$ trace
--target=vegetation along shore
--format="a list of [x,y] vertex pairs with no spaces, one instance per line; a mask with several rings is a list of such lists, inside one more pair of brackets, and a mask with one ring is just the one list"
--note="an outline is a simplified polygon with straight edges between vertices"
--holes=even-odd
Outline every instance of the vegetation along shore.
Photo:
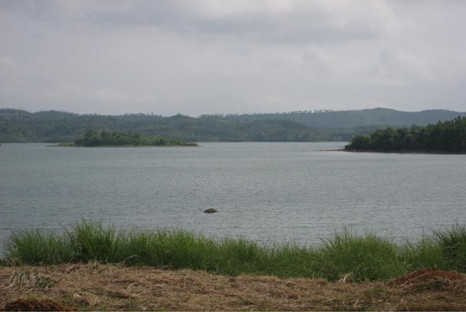
[[375,131],[367,135],[357,135],[351,140],[349,145],[345,146],[345,150],[350,151],[365,151],[388,152],[417,152],[440,153],[466,153],[466,117],[458,117],[453,120],[449,121],[438,122],[437,124],[424,126],[413,126],[410,128],[400,128],[396,130],[389,128]]
[[151,266],[161,268],[203,270],[222,275],[236,276],[240,274],[271,275],[285,278],[296,277],[324,278],[331,281],[339,280],[344,276],[353,281],[358,282],[369,280],[387,280],[421,268],[434,267],[444,270],[453,270],[466,273],[466,226],[458,225],[441,232],[437,232],[414,243],[396,244],[390,240],[369,234],[361,236],[345,231],[315,247],[306,247],[293,244],[262,244],[244,239],[229,239],[217,240],[182,230],[146,231],[123,231],[111,226],[104,226],[100,223],[83,221],[62,234],[44,232],[32,229],[16,232],[11,235],[4,247],[4,263],[16,265],[55,265],[67,263],[85,263],[92,261],[118,264],[128,266]]
[[166,117],[149,114],[101,115],[83,115],[66,112],[54,111],[44,111],[33,113],[16,109],[0,109],[0,142],[72,142],[76,137],[85,133],[90,129],[123,132],[136,132],[150,136],[168,137],[191,142],[301,142],[324,141],[348,141],[357,134],[366,134],[372,131],[389,127],[396,129],[400,127],[407,127],[414,125],[422,126],[440,121],[450,120],[458,116],[466,116],[466,112],[458,112],[443,110],[432,110],[416,112],[405,112],[382,108],[360,110],[340,111],[304,111],[270,114],[212,115],[204,115],[197,117],[178,115]]
[[62,308],[93,310],[130,310],[139,309],[203,310],[222,309],[228,310],[259,309],[302,310],[362,310],[375,309],[429,310],[466,309],[466,226],[458,225],[422,238],[418,241],[401,244],[373,235],[354,235],[349,232],[343,232],[315,247],[305,247],[292,244],[279,245],[261,244],[243,239],[228,239],[216,240],[182,230],[146,231],[124,231],[94,222],[82,221],[63,234],[48,233],[32,229],[12,233],[4,247],[4,256],[0,270],[0,305],[43,304],[58,304]]
[[104,130],[99,132],[90,130],[84,136],[80,136],[72,143],[61,143],[57,145],[66,147],[70,146],[87,147],[93,147],[124,146],[141,146],[139,147],[148,146],[197,146],[197,143],[187,142],[182,140],[159,137],[151,137],[136,132],[134,133],[124,133]]

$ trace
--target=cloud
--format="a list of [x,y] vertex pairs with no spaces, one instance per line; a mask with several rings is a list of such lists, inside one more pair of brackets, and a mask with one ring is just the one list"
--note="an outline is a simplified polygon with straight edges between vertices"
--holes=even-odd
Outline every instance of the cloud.
[[27,0],[25,1],[10,1],[3,5],[4,9],[42,23],[88,23],[104,27],[152,27],[169,30],[181,35],[204,36],[220,36],[230,35],[243,40],[257,40],[261,42],[292,42],[297,43],[320,42],[338,42],[350,40],[369,40],[377,37],[391,27],[393,16],[383,1],[377,0],[366,0],[357,6],[345,1],[330,2],[325,0],[307,1],[271,1],[267,0],[245,1],[193,0],[189,1],[171,0],[145,1],[55,1]]
[[466,44],[463,38],[465,1],[436,2],[366,0],[355,3],[351,1],[301,0],[292,1],[278,0],[237,1],[193,0],[79,1],[25,0],[0,2],[0,107],[7,107],[13,104],[28,109],[62,109],[80,112],[153,112],[160,114],[182,113],[196,115],[207,113],[286,111],[298,109],[345,109],[365,107],[371,103],[384,103],[389,107],[401,109],[440,108],[460,109],[465,106],[462,91],[466,82]]

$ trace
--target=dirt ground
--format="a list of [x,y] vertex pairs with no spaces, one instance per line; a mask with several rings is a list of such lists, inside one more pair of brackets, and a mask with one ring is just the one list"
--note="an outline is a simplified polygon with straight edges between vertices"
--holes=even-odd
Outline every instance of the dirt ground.
[[30,267],[0,267],[0,310],[143,310],[181,310],[185,311],[204,310],[390,310],[466,310],[466,276],[461,274],[430,269],[414,272],[389,282],[349,283],[350,277],[345,277],[339,282],[329,282],[325,280],[304,278],[282,279],[271,277],[242,276],[236,277],[221,276],[199,271],[182,270],[173,271],[150,268],[123,267],[93,263],[70,265]]

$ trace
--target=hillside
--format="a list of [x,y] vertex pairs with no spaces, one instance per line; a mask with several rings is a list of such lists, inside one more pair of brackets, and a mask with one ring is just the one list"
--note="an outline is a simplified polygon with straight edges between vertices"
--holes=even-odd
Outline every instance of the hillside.
[[227,142],[250,141],[302,142],[319,141],[347,141],[355,135],[367,133],[390,126],[395,128],[403,126],[420,125],[451,119],[460,116],[466,116],[466,112],[458,112],[443,110],[435,110],[416,112],[404,112],[387,109],[378,108],[366,110],[343,111],[294,112],[270,114],[230,115],[204,115],[196,118],[182,115],[177,115],[169,117],[142,114],[110,115],[83,115],[65,112],[53,111],[43,111],[35,113],[14,109],[0,109],[0,142],[60,142],[73,141],[79,136],[91,130],[99,131],[136,132],[146,135],[177,139],[191,142],[208,141],[223,141]]
[[417,112],[406,112],[383,108],[376,108],[374,109],[335,111],[297,112],[266,114],[227,115],[226,118],[230,120],[248,121],[267,120],[284,120],[296,122],[317,128],[347,128],[380,125],[399,126],[424,125],[435,123],[439,121],[450,120],[460,115],[465,116],[466,112],[458,112],[446,110],[428,110]]

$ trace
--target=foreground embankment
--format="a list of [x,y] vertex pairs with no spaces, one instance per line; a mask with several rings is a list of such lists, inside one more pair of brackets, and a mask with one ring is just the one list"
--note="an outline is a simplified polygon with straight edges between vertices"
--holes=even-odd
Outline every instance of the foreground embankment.
[[0,267],[0,309],[7,310],[250,310],[466,310],[466,226],[458,225],[424,238],[415,243],[396,244],[389,240],[373,235],[358,236],[345,231],[315,247],[305,247],[294,245],[263,245],[243,239],[215,240],[181,230],[149,232],[127,232],[104,226],[100,223],[82,221],[63,234],[47,233],[36,230],[26,230],[14,233],[3,248],[5,256]]
[[281,279],[276,277],[242,275],[234,277],[214,274],[203,271],[181,270],[163,270],[150,267],[125,267],[94,262],[86,264],[69,264],[52,266],[42,266],[0,267],[0,309],[7,310],[170,310],[194,311],[205,310],[399,310],[466,310],[466,277],[458,273],[429,269],[415,272],[387,282],[374,282],[350,283],[344,278],[336,282],[330,282],[324,279],[294,278]]
[[418,269],[434,267],[443,270],[466,272],[466,227],[460,224],[441,232],[436,232],[414,243],[407,242],[401,245],[384,238],[368,234],[361,236],[346,232],[339,234],[315,247],[305,247],[292,244],[282,245],[263,245],[244,239],[232,239],[216,240],[181,230],[151,232],[147,231],[123,231],[94,222],[82,221],[64,233],[47,233],[36,230],[25,230],[14,233],[9,239],[4,247],[5,258],[0,260],[7,265],[49,265],[96,262],[117,264],[123,266],[150,266],[156,268],[202,270],[221,275],[235,276],[242,274],[278,276],[282,278],[297,277],[322,278],[331,281],[336,281],[345,278],[354,282],[388,280]]

